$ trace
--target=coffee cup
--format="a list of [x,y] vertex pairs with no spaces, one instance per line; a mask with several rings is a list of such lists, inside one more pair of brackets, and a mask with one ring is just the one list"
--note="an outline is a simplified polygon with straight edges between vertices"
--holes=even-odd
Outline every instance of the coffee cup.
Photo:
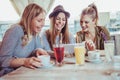
[[37,57],[40,59],[43,66],[46,67],[50,65],[50,56],[48,55],[41,55]]
[[100,52],[96,50],[94,51],[88,51],[88,59],[91,60],[99,60],[100,58]]

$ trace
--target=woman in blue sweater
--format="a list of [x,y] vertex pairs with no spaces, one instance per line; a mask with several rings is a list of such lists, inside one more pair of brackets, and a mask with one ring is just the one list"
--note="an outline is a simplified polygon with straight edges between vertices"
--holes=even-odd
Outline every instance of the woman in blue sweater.
[[6,74],[7,73],[21,66],[23,66],[34,69],[41,66],[42,65],[40,59],[34,56],[43,55],[47,55],[47,52],[42,49],[40,41],[39,33],[44,25],[45,19],[45,10],[40,7],[39,5],[33,3],[31,4],[30,4],[25,8],[21,18],[20,22],[17,24],[12,25],[10,29],[7,30],[5,34],[1,45],[0,52],[0,69],[1,67],[0,75]]

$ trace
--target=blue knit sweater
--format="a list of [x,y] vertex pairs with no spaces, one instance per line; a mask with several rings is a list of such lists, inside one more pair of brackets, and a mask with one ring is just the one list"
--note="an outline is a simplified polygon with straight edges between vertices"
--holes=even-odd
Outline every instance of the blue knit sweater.
[[4,71],[2,71],[6,73],[14,69],[10,68],[10,61],[15,58],[17,57],[20,58],[26,58],[30,56],[33,51],[34,53],[34,50],[38,48],[42,48],[41,45],[40,39],[39,35],[35,36],[33,36],[31,41],[25,46],[24,47],[20,44],[22,44],[22,40],[21,39],[24,34],[23,30],[21,26],[17,24],[13,25],[12,25],[10,29],[7,30],[5,34],[1,45],[0,52],[0,65]]

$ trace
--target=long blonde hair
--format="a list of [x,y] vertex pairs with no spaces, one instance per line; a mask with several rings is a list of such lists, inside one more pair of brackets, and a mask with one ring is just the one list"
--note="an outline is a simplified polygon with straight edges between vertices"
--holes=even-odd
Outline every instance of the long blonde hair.
[[24,32],[24,36],[22,38],[22,42],[23,40],[22,45],[25,46],[27,44],[31,37],[31,35],[35,34],[34,33],[32,29],[31,23],[33,18],[37,17],[40,13],[44,13],[45,11],[43,8],[38,5],[34,3],[32,3],[27,6],[26,7],[23,12],[21,19],[19,23],[22,27]]
[[95,23],[97,26],[98,18],[98,13],[96,5],[93,3],[89,5],[88,6],[88,7],[83,10],[81,14],[81,17],[85,15],[90,15],[93,20],[96,20],[96,23]]
[[[55,42],[57,35],[57,31],[55,29],[55,22],[56,18],[59,13],[59,11],[57,14],[50,18],[50,29],[48,30],[49,32],[49,40],[48,40],[50,44],[51,48],[52,50],[53,48],[53,44],[55,44]],[[65,25],[61,31],[62,35],[62,43],[66,44],[69,43],[70,43],[69,36],[68,24],[68,20],[66,16],[66,21]]]

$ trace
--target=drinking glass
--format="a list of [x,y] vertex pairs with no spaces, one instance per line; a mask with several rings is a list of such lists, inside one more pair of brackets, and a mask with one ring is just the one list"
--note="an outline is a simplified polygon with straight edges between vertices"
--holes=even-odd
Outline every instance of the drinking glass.
[[104,41],[104,45],[105,53],[105,58],[107,62],[111,62],[115,52],[114,50],[115,50],[114,40],[106,40],[108,41]]
[[83,65],[85,62],[85,50],[86,52],[85,47],[83,44],[78,44],[80,45],[76,44],[74,48],[75,56],[76,61],[76,65]]
[[52,46],[54,47],[54,53],[56,60],[56,65],[61,66],[63,64],[64,54],[64,48],[62,44],[61,45],[57,44],[59,45],[56,44]]

